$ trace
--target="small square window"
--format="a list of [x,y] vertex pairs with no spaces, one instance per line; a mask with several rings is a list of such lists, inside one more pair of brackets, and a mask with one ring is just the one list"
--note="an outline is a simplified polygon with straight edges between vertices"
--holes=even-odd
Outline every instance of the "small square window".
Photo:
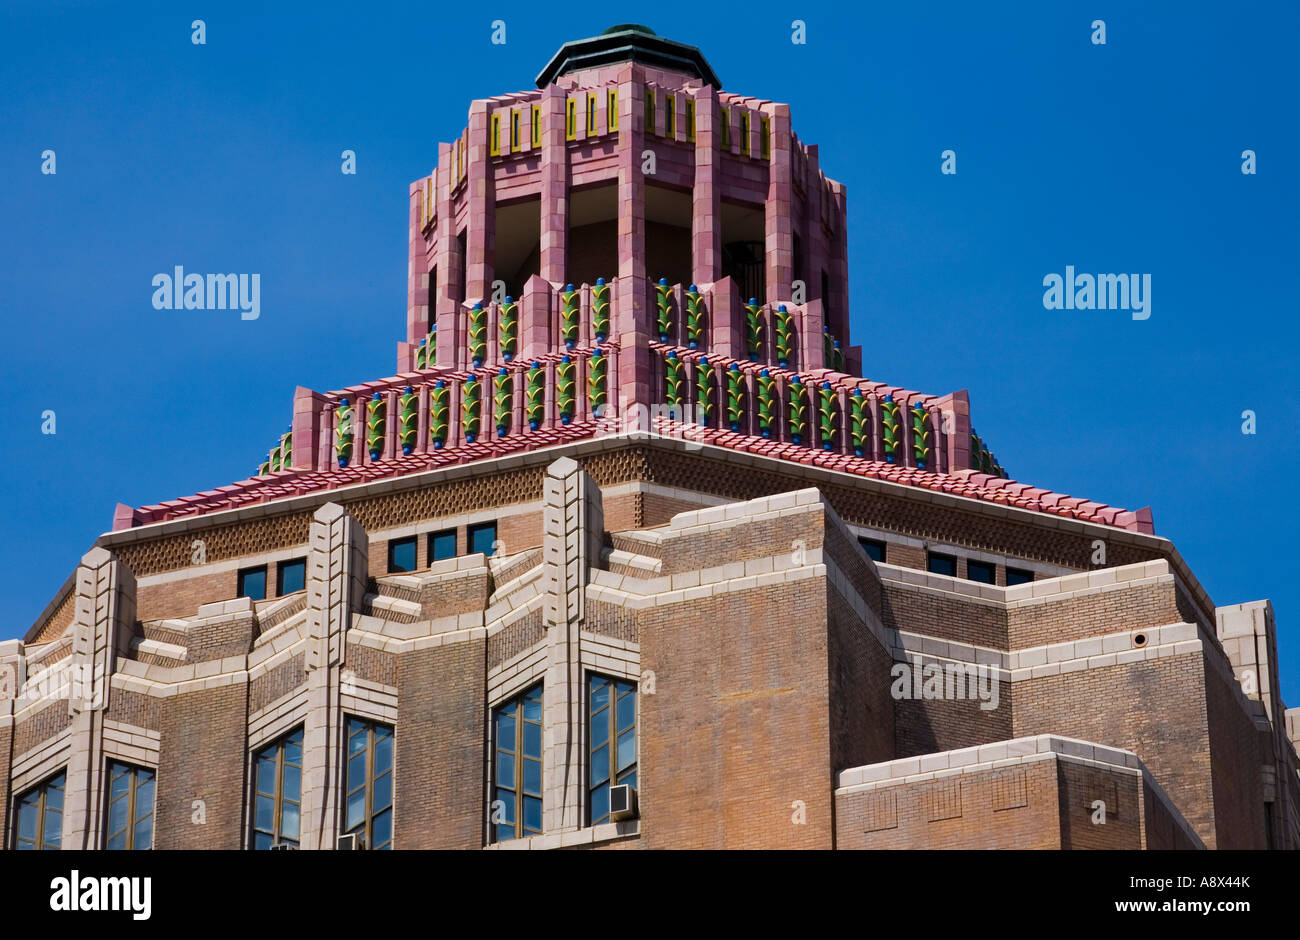
[[874,561],[883,563],[886,559],[886,542],[859,536],[858,541],[865,553]]
[[388,571],[392,573],[409,572],[416,570],[416,557],[417,553],[416,538],[412,536],[406,538],[390,540],[388,544]]
[[930,573],[956,577],[957,569],[956,557],[949,555],[927,552],[927,568]]
[[1006,570],[1006,586],[1012,586],[1032,582],[1035,574],[1031,571],[1009,567]]
[[238,572],[238,589],[237,596],[251,598],[255,600],[263,600],[266,596],[267,567],[264,565],[256,567],[243,569]]
[[493,556],[497,539],[497,523],[493,521],[476,525],[469,526],[467,530],[468,554],[482,553],[487,556]]
[[996,570],[995,565],[983,562],[968,560],[967,565],[967,579],[986,584],[996,584]]
[[305,589],[305,580],[306,558],[299,558],[280,562],[277,566],[277,597],[303,590]]
[[456,530],[452,529],[429,534],[428,552],[429,562],[431,563],[456,557]]

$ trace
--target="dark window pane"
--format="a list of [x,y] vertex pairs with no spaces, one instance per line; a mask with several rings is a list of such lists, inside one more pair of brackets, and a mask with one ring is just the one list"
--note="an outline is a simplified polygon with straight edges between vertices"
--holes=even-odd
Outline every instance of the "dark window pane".
[[18,832],[20,839],[34,840],[36,835],[38,812],[36,805],[25,802],[20,807]]
[[133,842],[133,848],[136,850],[149,850],[151,845],[153,817],[151,815],[135,824]]
[[347,797],[345,829],[349,831],[364,824],[365,802],[365,792],[364,787]]
[[374,773],[377,775],[391,769],[392,765],[393,743],[393,736],[389,733],[384,733],[381,738],[378,731],[376,735],[374,766]]
[[540,796],[541,792],[542,766],[540,760],[525,759],[523,763],[523,789],[525,793]]
[[384,849],[389,847],[392,839],[392,815],[391,810],[386,810],[375,817],[372,824],[372,841],[374,849]]
[[510,712],[498,713],[497,724],[497,747],[503,749],[513,749],[516,745],[516,735],[515,720],[512,707]]
[[1006,570],[1006,585],[1010,586],[1031,582],[1035,579],[1032,571],[1008,567]]
[[621,696],[617,704],[617,719],[616,728],[621,731],[632,726],[635,720],[635,693],[629,693]]
[[238,586],[237,596],[242,597],[248,597],[258,601],[266,598],[266,566],[259,567],[242,570],[238,573]]
[[589,745],[593,748],[599,748],[607,743],[609,736],[609,710],[603,710],[592,715],[590,729],[591,741]]
[[414,571],[416,567],[416,538],[412,537],[391,540],[388,544],[388,572],[407,572]]
[[877,562],[885,562],[886,558],[886,542],[859,536],[858,541],[861,546],[868,557]]
[[496,522],[490,522],[468,527],[467,533],[469,554],[481,553],[490,556],[494,553],[494,544],[497,539],[497,529]]
[[524,702],[524,718],[528,720],[541,722],[541,713],[542,697],[541,686],[539,686],[527,693]]
[[300,797],[301,783],[301,768],[287,764],[283,767],[282,788],[282,798],[298,801]]
[[610,698],[610,686],[606,681],[593,679],[591,695],[591,710],[593,713],[599,709],[609,704]]
[[619,735],[617,743],[617,760],[616,769],[620,771],[635,763],[636,757],[635,729],[630,729]]
[[606,820],[609,812],[609,786],[605,785],[591,791],[591,819],[593,825]]
[[124,832],[128,827],[128,800],[124,798],[110,802],[109,810],[108,833]]
[[295,560],[280,562],[277,567],[277,595],[281,596],[305,589],[305,581],[306,559],[296,559]]
[[110,785],[110,799],[117,799],[128,794],[130,785],[130,775],[125,765],[114,763],[112,767]]
[[592,786],[608,779],[609,773],[609,747],[604,747],[592,752],[590,766],[590,782]]
[[294,803],[284,803],[282,808],[281,833],[282,840],[297,841],[300,837],[300,810],[298,805]]
[[274,802],[272,798],[260,796],[256,800],[256,829],[272,832],[274,824]]
[[967,564],[968,574],[968,579],[974,581],[987,584],[995,584],[995,566],[987,563],[968,560]]
[[429,558],[430,562],[445,560],[456,557],[456,530],[448,530],[442,532],[432,533],[429,537]]
[[254,834],[253,845],[254,850],[269,850],[273,842],[273,838],[270,834],[262,832],[258,832]]
[[540,798],[524,797],[524,814],[523,822],[525,830],[540,833],[542,828],[542,802]]
[[391,804],[392,790],[392,775],[390,771],[377,778],[374,782],[374,795],[372,799],[372,813],[388,808]]
[[497,757],[497,781],[502,785],[513,786],[515,778],[515,757],[513,751],[499,751]]
[[114,835],[110,835],[106,843],[106,849],[114,851],[126,850],[126,832],[124,830]]
[[955,577],[957,569],[955,556],[939,554],[932,552],[928,554],[928,572]]
[[542,728],[540,724],[532,722],[525,722],[524,727],[523,754],[529,757],[541,758],[542,754]]
[[363,785],[366,781],[366,756],[364,751],[349,759],[348,763],[347,784],[348,789],[351,790]]

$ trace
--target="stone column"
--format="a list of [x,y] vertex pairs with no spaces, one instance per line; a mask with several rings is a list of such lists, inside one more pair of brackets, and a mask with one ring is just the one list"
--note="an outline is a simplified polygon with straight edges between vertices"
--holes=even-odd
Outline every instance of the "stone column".
[[305,849],[333,849],[340,827],[340,799],[344,762],[340,687],[345,661],[346,633],[363,600],[367,579],[367,538],[363,528],[337,503],[327,503],[316,512],[310,525],[307,577],[307,622],[308,640],[306,654],[308,709],[304,725],[301,846]]
[[461,272],[463,257],[457,236],[454,203],[452,192],[456,185],[455,142],[439,146],[439,163],[434,175],[436,181],[435,198],[438,204],[437,241],[435,252],[436,282],[431,300],[432,315],[437,326],[437,344],[436,363],[441,369],[460,369],[464,361],[464,340],[460,299],[464,294]]
[[84,555],[75,575],[75,617],[72,630],[73,644],[70,660],[69,713],[72,719],[70,756],[67,765],[62,844],[65,848],[98,849],[102,833],[101,816],[104,803],[103,716],[109,705],[111,680],[117,655],[126,652],[135,624],[135,580],[131,571],[103,547],[95,547]]
[[467,252],[465,298],[469,307],[477,300],[486,306],[491,298],[494,269],[494,234],[495,200],[493,168],[488,150],[489,118],[488,103],[485,99],[472,102],[469,119],[468,171],[465,197],[468,201],[466,252]]
[[711,85],[695,93],[696,111],[695,144],[695,172],[693,190],[692,253],[693,280],[697,285],[714,284],[721,276],[721,187],[718,179],[720,162],[719,134],[716,129],[717,93]]
[[794,261],[792,209],[793,194],[791,156],[791,124],[789,107],[785,104],[765,105],[764,111],[770,118],[770,150],[768,195],[765,204],[765,241],[767,302],[774,303],[790,300]]
[[561,458],[549,466],[544,486],[543,583],[546,594],[544,621],[547,631],[547,643],[543,711],[544,752],[543,769],[544,794],[543,827],[546,832],[573,830],[582,827],[586,766],[583,735],[585,698],[580,651],[580,634],[584,618],[584,596],[590,568],[598,565],[604,540],[603,513],[599,488],[582,467],[570,458]]
[[554,285],[562,286],[566,283],[567,255],[569,163],[565,132],[565,93],[557,85],[548,85],[542,94],[541,192],[539,269],[540,277]]

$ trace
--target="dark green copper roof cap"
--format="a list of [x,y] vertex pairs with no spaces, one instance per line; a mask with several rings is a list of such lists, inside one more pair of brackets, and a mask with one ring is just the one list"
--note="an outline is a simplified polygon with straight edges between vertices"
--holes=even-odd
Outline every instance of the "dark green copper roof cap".
[[647,27],[635,24],[621,24],[607,29],[600,36],[568,42],[557,52],[536,79],[536,87],[543,88],[570,72],[621,62],[630,61],[687,73],[716,88],[720,88],[720,81],[698,48],[660,37]]

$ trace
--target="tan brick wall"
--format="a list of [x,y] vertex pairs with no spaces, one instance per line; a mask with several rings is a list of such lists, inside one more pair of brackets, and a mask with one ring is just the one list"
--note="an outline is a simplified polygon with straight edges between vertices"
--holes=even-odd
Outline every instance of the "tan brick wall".
[[[1142,777],[1061,759],[1057,762],[1061,842],[1065,849],[1141,849],[1143,844],[1143,828],[1141,821]],[[1104,818],[1094,806],[1099,801],[1105,808]]]
[[13,835],[10,831],[9,822],[9,813],[13,795],[10,786],[13,753],[12,749],[13,737],[13,725],[0,727],[0,850],[12,848]]
[[[642,667],[656,672],[657,694],[641,696],[642,740],[638,779],[642,797],[642,841],[647,848],[674,847],[832,847],[832,835],[825,580],[814,578],[638,612],[642,644]],[[796,799],[805,803],[806,824],[792,824]]]
[[[241,849],[244,844],[244,804],[247,798],[246,757],[247,686],[242,682],[225,687],[173,696],[161,711],[160,762],[158,770],[155,821],[155,849]],[[204,802],[206,821],[200,825],[192,821],[196,799]]]
[[1048,760],[1013,767],[966,773],[936,780],[843,793],[837,796],[837,847],[848,849],[968,849],[1005,848],[1052,849],[1060,847],[1056,762]]
[[395,731],[396,762],[395,844],[398,849],[477,848],[483,846],[486,815],[485,751],[487,736],[484,693],[486,683],[485,642],[476,640],[415,651],[398,658],[399,715]]
[[1199,651],[1181,655],[1022,681],[1014,683],[1013,738],[1050,733],[1130,750],[1136,753],[1202,839],[1212,848],[1214,837],[1214,804],[1211,783],[1210,748],[1206,714],[1204,661]]
[[1210,662],[1207,653],[1205,665],[1205,686],[1208,721],[1208,749],[1213,792],[1216,834],[1215,846],[1224,849],[1260,849],[1266,846],[1265,823],[1261,774],[1265,759],[1271,760],[1270,732],[1257,731],[1253,723],[1237,704],[1235,690]]

